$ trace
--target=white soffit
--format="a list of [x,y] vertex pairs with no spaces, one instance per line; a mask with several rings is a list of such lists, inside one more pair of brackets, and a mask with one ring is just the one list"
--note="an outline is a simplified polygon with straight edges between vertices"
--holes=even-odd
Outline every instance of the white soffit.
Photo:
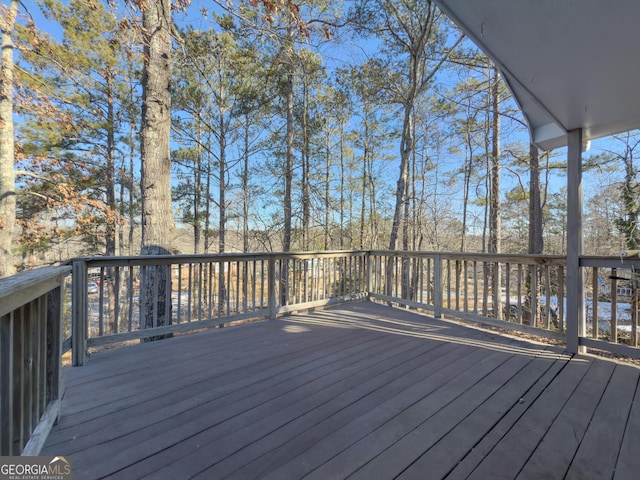
[[533,142],[545,151],[566,145],[566,132],[578,128],[583,128],[583,139],[588,140],[640,128],[640,0],[435,0],[439,6],[498,66],[528,121]]

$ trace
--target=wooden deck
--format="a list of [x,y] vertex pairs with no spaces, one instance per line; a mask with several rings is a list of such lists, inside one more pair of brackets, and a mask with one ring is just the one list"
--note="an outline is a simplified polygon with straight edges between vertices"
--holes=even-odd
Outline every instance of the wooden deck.
[[66,455],[72,462],[74,478],[157,479],[374,479],[636,479],[640,470],[640,411],[639,368],[590,357],[571,359],[558,350],[368,302],[357,302],[313,313],[138,345],[94,354],[84,367],[65,369],[66,390],[61,421],[52,431],[42,455]]

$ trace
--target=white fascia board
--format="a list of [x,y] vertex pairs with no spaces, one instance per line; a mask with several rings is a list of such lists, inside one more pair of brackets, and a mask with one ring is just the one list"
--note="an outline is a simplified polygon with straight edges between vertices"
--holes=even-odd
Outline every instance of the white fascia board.
[[532,143],[542,150],[550,150],[561,147],[566,146],[567,142],[567,132],[555,123],[549,123],[532,127],[530,131],[531,133]]

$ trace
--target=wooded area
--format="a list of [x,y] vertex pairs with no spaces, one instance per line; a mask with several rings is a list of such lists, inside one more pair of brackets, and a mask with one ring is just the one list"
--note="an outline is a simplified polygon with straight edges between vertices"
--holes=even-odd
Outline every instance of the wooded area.
[[[529,145],[527,128],[496,68],[428,1],[358,0],[354,2],[311,1],[295,4],[289,0],[235,2],[150,0],[142,1],[39,0],[27,6],[13,0],[1,5],[2,67],[0,79],[0,275],[85,254],[123,255],[141,253],[359,249],[392,249],[563,254],[566,222],[565,160],[551,152],[539,152]],[[634,132],[607,139],[585,157],[585,253],[612,254],[639,247],[640,186],[635,156],[640,136]]]

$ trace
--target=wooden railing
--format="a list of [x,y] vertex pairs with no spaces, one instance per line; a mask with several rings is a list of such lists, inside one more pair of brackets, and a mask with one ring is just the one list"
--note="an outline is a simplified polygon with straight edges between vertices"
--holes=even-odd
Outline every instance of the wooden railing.
[[447,315],[556,338],[563,338],[565,329],[565,309],[563,300],[565,289],[565,257],[521,255],[505,255],[454,253],[372,251],[369,258],[369,296],[384,301],[431,311],[436,318]]
[[74,365],[83,365],[87,348],[136,339],[158,338],[163,335],[257,318],[273,318],[280,314],[352,299],[367,298],[429,311],[437,318],[446,315],[562,340],[569,334],[566,321],[581,317],[578,345],[638,357],[638,335],[637,294],[633,282],[621,280],[640,269],[640,259],[609,257],[581,257],[581,269],[586,279],[582,314],[567,315],[566,258],[558,256],[548,256],[429,252],[345,251],[338,252],[233,254],[186,256],[114,257],[80,258],[73,261],[75,283],[73,309]]
[[66,275],[71,271],[70,267],[54,267],[35,270],[0,280],[0,456],[21,455],[37,455],[51,427],[58,418],[60,411],[61,386],[60,382],[64,307],[64,284]]
[[366,252],[318,252],[314,253],[280,253],[148,256],[144,257],[109,257],[79,258],[73,260],[73,365],[83,365],[88,348],[137,339],[147,339],[235,322],[261,318],[273,318],[277,315],[346,300],[364,297]]
[[580,274],[584,279],[584,288],[579,303],[581,312],[567,312],[566,257],[549,256],[453,253],[372,251],[368,257],[368,297],[400,305],[431,311],[436,318],[446,315],[566,341],[572,333],[567,327],[569,321],[578,322],[576,343],[582,352],[593,349],[633,358],[640,358],[640,259],[637,254],[618,257],[580,256]]
[[606,351],[629,357],[640,358],[639,339],[640,279],[640,259],[636,252],[633,256],[607,257],[582,257],[580,263],[585,282],[585,293],[584,312],[579,329],[580,334],[579,346]]

